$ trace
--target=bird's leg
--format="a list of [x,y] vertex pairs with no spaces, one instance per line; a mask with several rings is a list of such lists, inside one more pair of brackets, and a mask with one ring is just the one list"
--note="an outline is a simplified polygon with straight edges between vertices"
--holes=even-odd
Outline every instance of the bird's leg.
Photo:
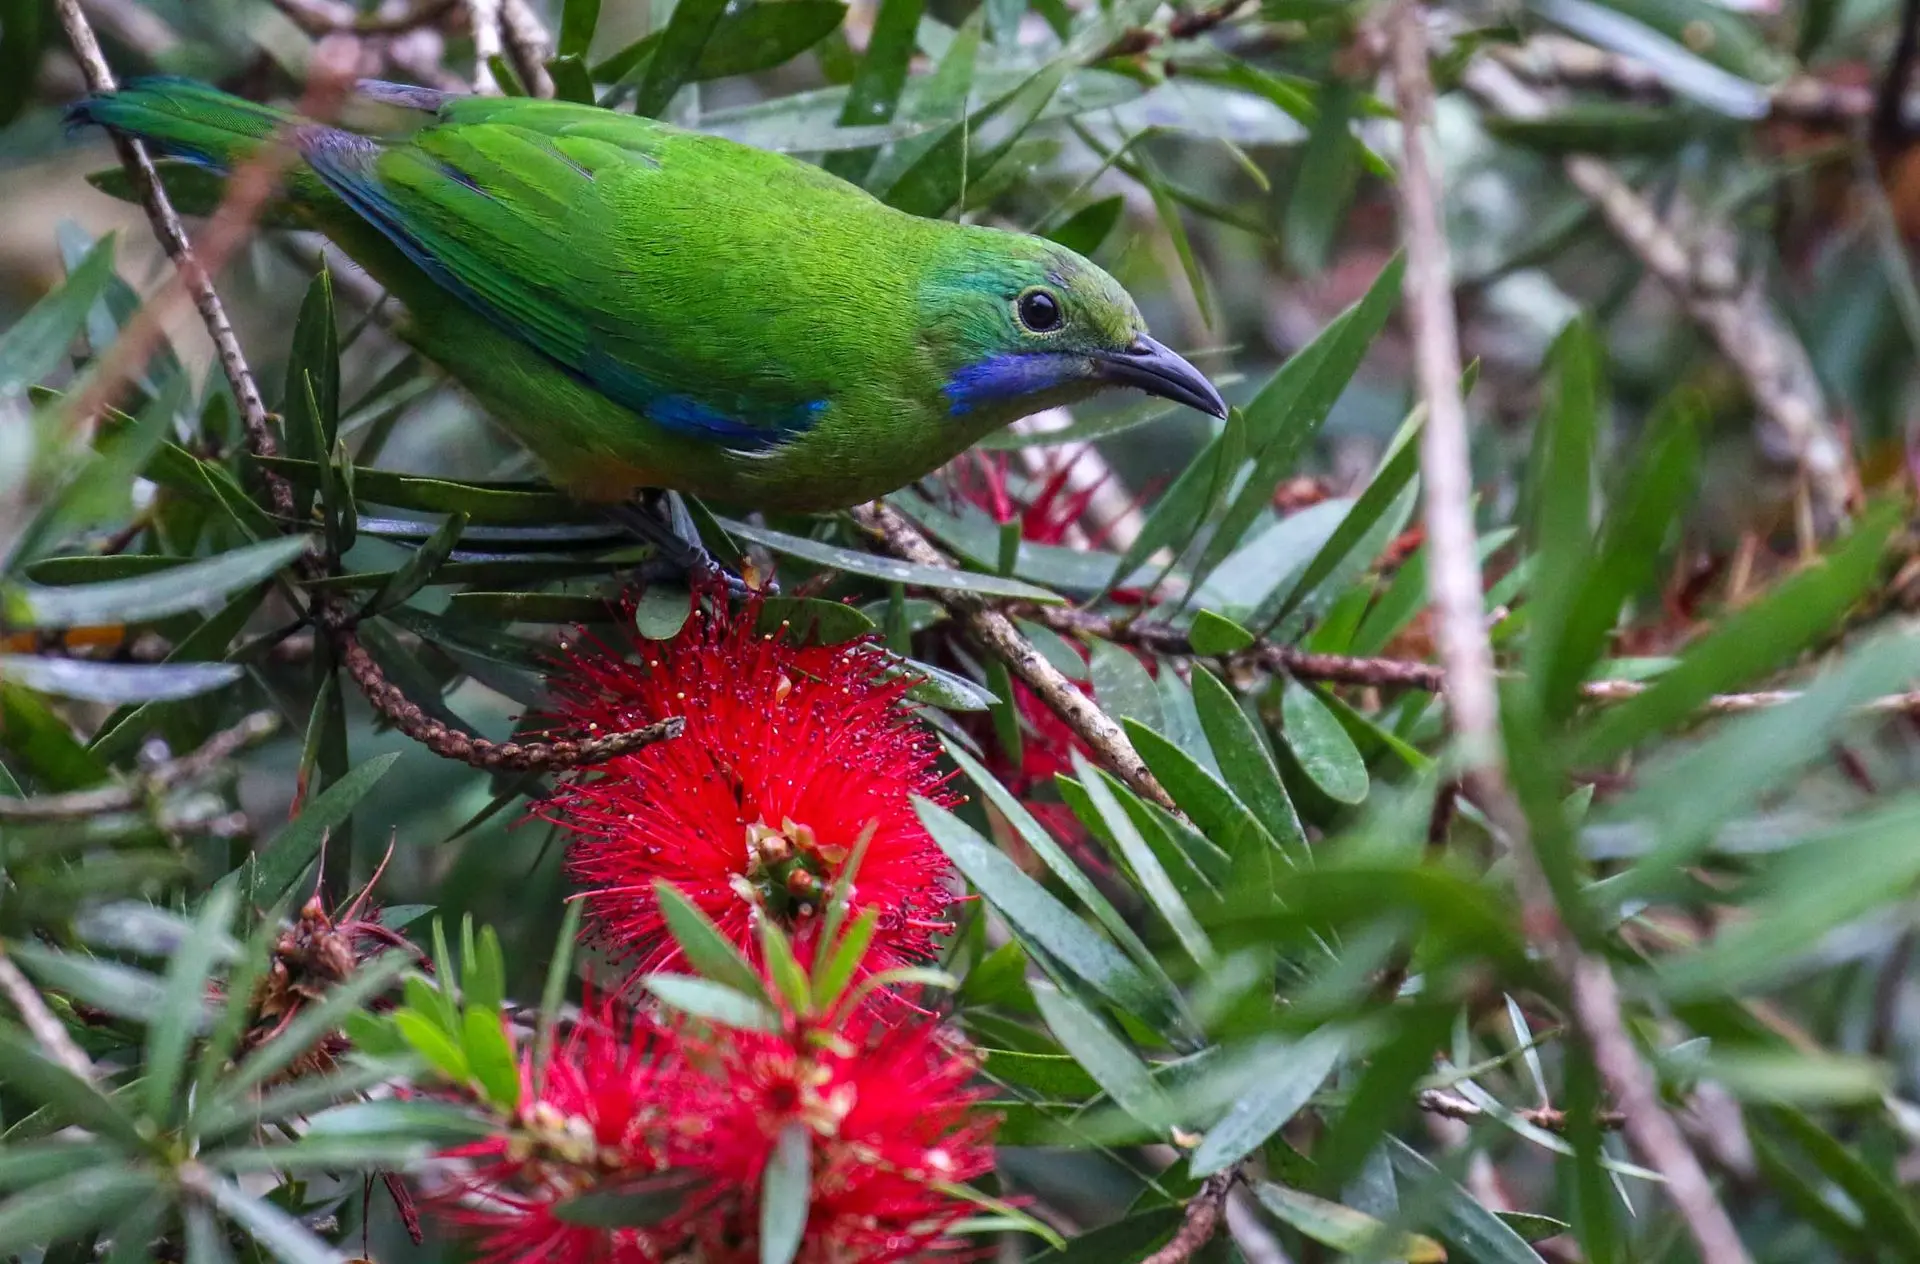
[[742,597],[751,591],[743,578],[717,561],[700,541],[697,532],[682,506],[665,492],[648,490],[637,501],[606,507],[607,516],[655,549],[655,555],[636,568],[635,575],[644,581],[681,577],[697,585],[704,583],[723,584],[731,596]]

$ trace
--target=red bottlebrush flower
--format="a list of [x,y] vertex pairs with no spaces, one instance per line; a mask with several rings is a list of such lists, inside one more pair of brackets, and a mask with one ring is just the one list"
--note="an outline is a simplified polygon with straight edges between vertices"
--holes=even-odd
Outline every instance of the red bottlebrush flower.
[[776,1141],[787,1126],[798,1123],[811,1133],[812,1202],[798,1257],[799,1264],[880,1264],[965,1249],[946,1233],[972,1206],[941,1187],[972,1180],[992,1169],[993,1118],[976,1110],[982,1093],[968,1086],[976,1067],[965,1045],[933,1021],[889,1021],[869,1008],[854,1011],[830,1034],[801,1027],[789,1035],[729,1030],[700,1059],[708,1069],[683,1118],[700,1124],[684,1141],[697,1166],[727,1192],[694,1223],[705,1264],[751,1264],[759,1259],[758,1227],[761,1183]]
[[957,497],[985,511],[999,524],[1019,520],[1022,540],[1040,544],[1063,544],[1085,516],[1105,477],[1078,489],[1070,485],[1072,471],[1086,449],[1080,448],[1064,459],[1057,448],[1047,450],[1023,501],[1016,500],[1009,486],[1007,453],[970,451],[951,466],[948,481]]
[[[538,1087],[523,1057],[523,1104],[515,1135],[448,1152],[473,1163],[472,1174],[436,1201],[451,1219],[479,1233],[484,1264],[528,1264],[556,1259],[631,1264],[697,1259],[704,1264],[752,1264],[760,1258],[758,1232],[762,1182],[775,1144],[785,1128],[798,1123],[810,1133],[812,1191],[798,1264],[882,1264],[967,1250],[948,1231],[972,1206],[945,1189],[991,1170],[993,1117],[979,1114],[973,1060],[963,1043],[932,1022],[881,1023],[871,1009],[855,1010],[831,1031],[796,1019],[778,1034],[721,1028],[696,1038],[689,1027],[640,1018],[626,1026],[605,1006],[555,1052]],[[589,1189],[615,1187],[669,1171],[686,1180],[685,1202],[653,1226],[615,1229],[570,1224],[555,1214],[557,1204]]]
[[869,839],[853,885],[850,914],[880,910],[871,969],[928,961],[952,893],[943,885],[951,869],[912,811],[913,795],[950,805],[932,736],[900,704],[912,680],[882,677],[891,659],[876,642],[864,639],[833,646],[801,646],[755,631],[761,603],[756,598],[737,611],[696,612],[670,642],[632,641],[636,662],[600,643],[584,643],[550,683],[558,704],[556,731],[620,730],[679,715],[686,721],[682,734],[611,762],[566,784],[540,811],[573,833],[570,868],[585,886],[600,936],[618,957],[634,959],[638,972],[661,969],[678,959],[655,895],[655,880],[670,880],[752,958],[759,954],[753,920],[761,911],[778,919],[803,954],[812,948],[820,904],[863,837]]
[[557,1205],[607,1179],[625,1180],[661,1172],[668,1164],[659,1142],[672,1100],[671,1045],[651,1020],[639,1017],[623,1027],[612,1008],[606,1007],[578,1025],[552,1054],[537,1084],[529,1051],[521,1057],[521,1106],[514,1133],[447,1151],[447,1156],[469,1161],[470,1173],[433,1200],[451,1222],[464,1226],[480,1240],[479,1264],[527,1264],[550,1260],[584,1261],[588,1264],[640,1264],[661,1258],[686,1232],[672,1221],[650,1229],[610,1229],[567,1222],[554,1214]]

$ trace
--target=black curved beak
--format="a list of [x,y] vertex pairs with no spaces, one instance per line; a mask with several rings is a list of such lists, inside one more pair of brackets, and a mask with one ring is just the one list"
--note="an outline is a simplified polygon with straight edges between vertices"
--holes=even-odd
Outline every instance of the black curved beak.
[[1103,379],[1116,385],[1131,387],[1196,409],[1217,418],[1225,418],[1228,411],[1225,401],[1205,376],[1185,359],[1151,337],[1141,334],[1124,351],[1101,354],[1098,358]]

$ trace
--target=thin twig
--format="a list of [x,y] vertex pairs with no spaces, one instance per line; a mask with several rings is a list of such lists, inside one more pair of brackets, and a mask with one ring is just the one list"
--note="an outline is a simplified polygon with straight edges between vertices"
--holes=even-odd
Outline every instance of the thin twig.
[[472,36],[475,63],[473,89],[478,95],[499,95],[501,90],[491,67],[491,59],[503,52],[500,10],[500,0],[465,0]]
[[129,810],[156,798],[179,785],[193,783],[206,778],[237,753],[264,740],[278,729],[278,718],[273,712],[257,712],[215,735],[194,751],[176,759],[166,760],[142,772],[135,782],[61,794],[22,799],[0,797],[0,821],[20,822],[82,819],[103,813]]
[[501,0],[500,19],[506,55],[530,95],[549,99],[554,93],[553,83],[545,67],[545,63],[554,45],[544,26],[525,0]]
[[[1830,523],[1844,517],[1852,490],[1846,450],[1836,435],[1824,394],[1805,347],[1770,304],[1761,274],[1741,279],[1738,263],[1724,250],[1704,250],[1679,238],[1657,212],[1611,165],[1588,154],[1565,157],[1562,165],[1569,182],[1594,204],[1615,235],[1674,295],[1690,317],[1710,335],[1723,356],[1740,375],[1754,403],[1799,465],[1818,514]],[[1547,101],[1499,62],[1482,56],[1469,63],[1461,83],[1499,115],[1535,119],[1548,111]]]
[[[197,255],[145,149],[137,140],[115,134],[112,139],[144,206],[156,236],[175,266],[174,276],[160,294],[139,308],[72,403],[70,417],[87,423],[115,399],[137,365],[144,362],[158,341],[178,295],[185,290],[199,311],[240,409],[242,424],[253,452],[270,456],[276,452],[264,405],[212,278],[243,242],[278,186],[280,177],[293,157],[290,145],[268,144],[236,170]],[[92,93],[111,93],[117,85],[78,0],[56,0],[55,9]],[[316,54],[304,104],[308,109],[336,104],[351,80],[357,55],[336,44],[324,43]],[[293,503],[290,493],[274,489],[275,510],[290,515]]]
[[1525,927],[1543,939],[1568,983],[1574,1019],[1624,1116],[1626,1135],[1660,1174],[1705,1264],[1744,1264],[1748,1255],[1696,1156],[1659,1100],[1654,1078],[1627,1034],[1614,978],[1606,961],[1584,954],[1562,920],[1531,844],[1525,817],[1506,782],[1493,660],[1482,615],[1484,600],[1473,526],[1467,421],[1458,386],[1462,370],[1438,183],[1428,161],[1424,132],[1433,108],[1427,28],[1419,0],[1399,0],[1389,18],[1394,86],[1401,117],[1404,158],[1399,188],[1407,247],[1407,307],[1421,397],[1429,412],[1422,442],[1430,592],[1439,629],[1439,649],[1451,690],[1450,717],[1467,790],[1511,842]]
[[[1540,34],[1519,45],[1492,45],[1486,53],[1514,72],[1540,85],[1598,88],[1638,96],[1666,99],[1672,95],[1660,72],[1645,62],[1559,34]],[[1797,73],[1768,89],[1767,117],[1811,124],[1842,125],[1871,115],[1875,109],[1875,93],[1863,86],[1828,82],[1811,75]]]
[[[1046,659],[1006,616],[977,594],[953,591],[938,593],[939,601],[957,614],[971,636],[1016,674],[1078,735],[1110,770],[1137,792],[1172,812],[1179,810],[1133,748],[1123,729]],[[946,567],[952,564],[915,526],[886,504],[876,501],[851,510],[854,521],[896,556],[919,565]]]
[[[1566,1112],[1550,1106],[1521,1109],[1491,1110],[1461,1096],[1436,1089],[1424,1089],[1416,1095],[1416,1105],[1423,1111],[1446,1118],[1471,1123],[1490,1117],[1516,1120],[1553,1133],[1564,1133],[1569,1125]],[[1625,1125],[1625,1114],[1619,1110],[1601,1111],[1595,1118],[1596,1127],[1606,1130],[1618,1130]]]
[[1140,1264],[1183,1264],[1201,1251],[1214,1237],[1223,1223],[1225,1203],[1235,1178],[1234,1170],[1230,1170],[1208,1178],[1187,1204],[1180,1228],[1168,1243],[1142,1260]]
[[[1262,638],[1244,649],[1217,656],[1197,655],[1187,634],[1167,624],[1138,619],[1116,619],[1093,612],[1061,606],[1029,606],[1024,604],[1007,608],[1068,635],[1090,635],[1175,657],[1210,657],[1231,671],[1248,667],[1283,673],[1300,680],[1387,689],[1415,689],[1445,695],[1448,677],[1441,666],[1419,660],[1317,653]],[[1779,689],[1712,695],[1699,705],[1699,714],[1727,716],[1792,704],[1804,695],[1800,689]],[[1615,704],[1635,698],[1652,687],[1650,681],[1603,679],[1584,683],[1581,696],[1597,704]],[[1920,690],[1880,696],[1859,705],[1863,714],[1920,714]]]
[[677,716],[638,729],[602,735],[589,739],[498,743],[456,730],[429,715],[391,682],[351,630],[352,616],[336,594],[315,592],[320,619],[334,645],[336,657],[375,708],[400,731],[442,757],[487,770],[561,772],[599,764],[659,741],[680,735],[685,721]]
[[19,1013],[29,1032],[49,1058],[78,1077],[90,1081],[96,1077],[94,1067],[86,1055],[73,1040],[63,1024],[48,1008],[38,990],[0,946],[0,987]]

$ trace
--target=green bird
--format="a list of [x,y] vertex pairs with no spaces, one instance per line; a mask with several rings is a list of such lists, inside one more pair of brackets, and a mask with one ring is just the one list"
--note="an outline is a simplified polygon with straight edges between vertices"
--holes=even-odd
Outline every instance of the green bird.
[[369,80],[359,84],[364,97],[423,116],[405,135],[375,136],[311,122],[187,80],[154,77],[75,104],[69,122],[100,125],[206,167],[228,171],[283,129],[299,154],[285,189],[294,213],[328,237],[405,305],[401,336],[460,383],[535,456],[554,482],[585,502],[626,502],[640,489],[671,489],[753,508],[819,512],[854,505],[909,484],[1015,419],[1114,387],[1135,387],[1222,418],[1220,393],[1191,364],[1149,336],[1135,302],[1110,275],[1074,251],[1036,236],[910,216],[810,164],[644,118],[562,101],[464,96]]

